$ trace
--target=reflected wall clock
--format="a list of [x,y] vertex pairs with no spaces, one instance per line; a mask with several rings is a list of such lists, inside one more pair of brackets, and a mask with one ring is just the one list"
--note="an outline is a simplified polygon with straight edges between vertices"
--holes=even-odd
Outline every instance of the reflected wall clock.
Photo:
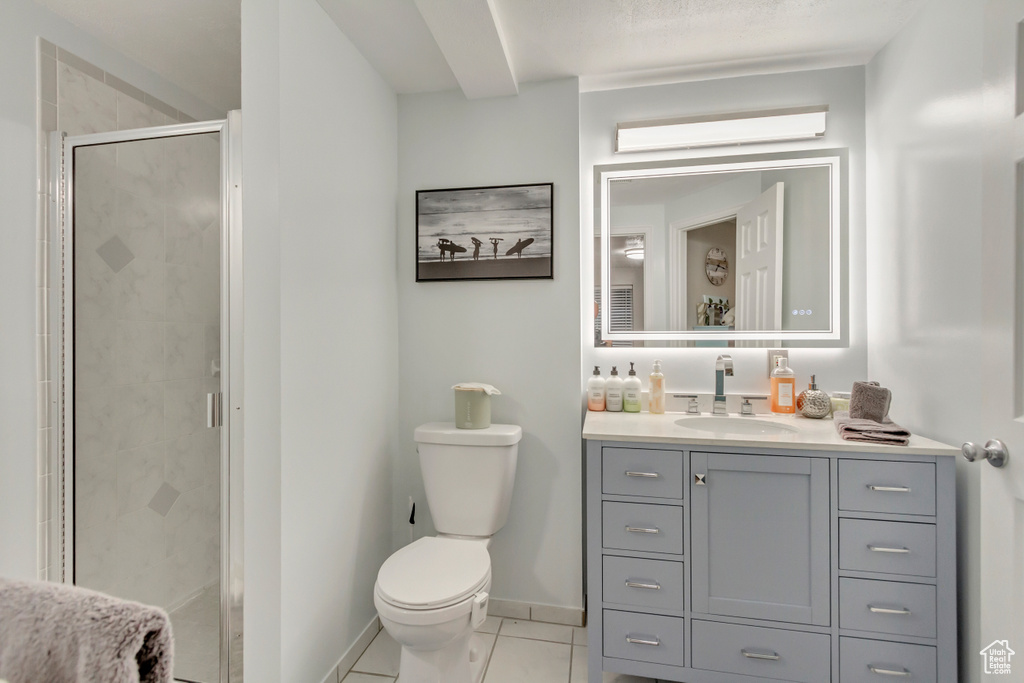
[[706,256],[705,263],[706,274],[709,280],[712,284],[717,286],[723,283],[727,277],[728,273],[728,263],[726,253],[721,248],[713,247],[708,252]]

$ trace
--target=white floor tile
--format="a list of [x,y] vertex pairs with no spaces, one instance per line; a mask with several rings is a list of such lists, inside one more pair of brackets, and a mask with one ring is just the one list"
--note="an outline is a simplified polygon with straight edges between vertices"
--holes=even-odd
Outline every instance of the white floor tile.
[[585,647],[573,646],[572,650],[571,667],[571,671],[569,683],[587,683],[588,673],[588,667],[587,663],[588,649]]
[[390,635],[386,630],[381,630],[367,648],[353,667],[352,672],[376,674],[386,676],[397,677],[399,670],[401,647]]
[[571,646],[567,644],[547,642],[499,635],[483,683],[561,683],[568,681],[570,665]]
[[568,644],[572,644],[573,632],[573,627],[547,623],[510,619],[504,619],[501,625],[499,635],[506,636],[535,639]]
[[577,645],[586,647],[588,645],[587,634],[587,627],[575,627],[573,630],[573,645]]
[[342,683],[394,683],[395,678],[387,676],[381,676],[373,674],[367,674],[354,672],[349,674],[343,679]]
[[476,632],[497,634],[502,621],[502,617],[496,616],[488,616],[480,627],[476,629]]

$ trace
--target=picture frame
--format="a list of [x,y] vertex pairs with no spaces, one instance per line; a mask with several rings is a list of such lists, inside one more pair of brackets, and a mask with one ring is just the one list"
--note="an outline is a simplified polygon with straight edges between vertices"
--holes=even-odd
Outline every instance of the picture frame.
[[425,190],[416,192],[416,282],[443,281],[553,279],[554,243],[553,226],[553,183],[543,183]]

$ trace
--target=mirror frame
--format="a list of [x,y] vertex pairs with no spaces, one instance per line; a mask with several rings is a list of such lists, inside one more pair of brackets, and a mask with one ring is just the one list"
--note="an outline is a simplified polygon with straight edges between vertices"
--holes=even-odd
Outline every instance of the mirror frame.
[[601,246],[600,301],[601,310],[610,310],[610,247],[611,231],[609,223],[610,207],[610,182],[619,179],[783,169],[825,165],[830,171],[829,260],[830,312],[828,330],[774,330],[721,332],[679,331],[645,331],[611,332],[609,316],[601,316],[601,338],[610,341],[762,341],[776,343],[787,341],[833,341],[841,339],[842,299],[847,287],[845,280],[847,269],[843,268],[844,237],[847,233],[848,213],[848,149],[841,148],[721,157],[708,157],[655,162],[594,165],[595,189],[595,216],[599,229]]

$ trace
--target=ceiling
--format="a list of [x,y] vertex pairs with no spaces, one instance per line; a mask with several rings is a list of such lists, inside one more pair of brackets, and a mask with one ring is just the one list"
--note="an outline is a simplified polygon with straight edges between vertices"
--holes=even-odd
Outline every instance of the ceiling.
[[[460,88],[470,98],[516,94],[519,84],[578,75],[583,91],[636,85],[866,63],[927,0],[318,0],[328,15],[399,94]],[[225,111],[240,107],[240,0],[174,0],[170,2],[141,2],[137,0],[35,0],[42,5],[213,106]]]

